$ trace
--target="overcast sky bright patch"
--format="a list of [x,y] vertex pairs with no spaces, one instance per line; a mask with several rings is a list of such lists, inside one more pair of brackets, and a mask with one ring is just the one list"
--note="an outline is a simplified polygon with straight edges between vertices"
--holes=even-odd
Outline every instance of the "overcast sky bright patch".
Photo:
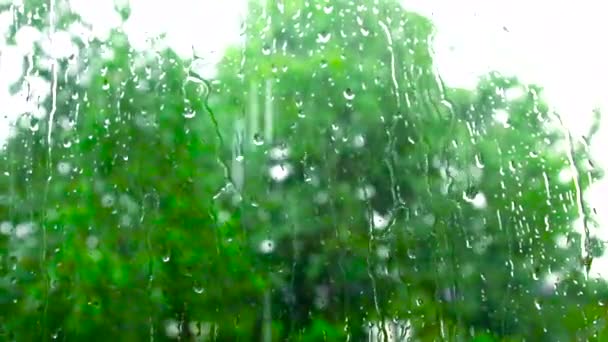
[[[430,18],[437,27],[435,46],[437,64],[440,72],[448,84],[470,88],[474,87],[479,76],[493,70],[517,76],[528,82],[538,83],[546,88],[546,94],[551,104],[557,107],[577,135],[586,131],[592,109],[596,107],[608,108],[608,90],[600,83],[608,78],[608,54],[602,35],[608,31],[608,21],[603,20],[605,6],[599,1],[559,1],[555,2],[522,0],[503,1],[493,0],[404,0],[404,6]],[[185,55],[190,54],[192,46],[201,52],[213,53],[218,60],[224,47],[239,40],[239,19],[245,14],[245,0],[131,0],[132,16],[125,27],[135,45],[145,44],[145,38],[166,32],[173,48]],[[74,8],[102,31],[119,23],[119,18],[113,11],[113,0],[70,0]]]

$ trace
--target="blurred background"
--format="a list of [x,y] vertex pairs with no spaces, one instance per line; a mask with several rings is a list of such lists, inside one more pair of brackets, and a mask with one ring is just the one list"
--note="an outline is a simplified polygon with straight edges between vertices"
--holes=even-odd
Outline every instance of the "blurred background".
[[606,328],[604,308],[608,264],[604,254],[606,213],[603,147],[608,143],[602,118],[607,104],[602,82],[608,75],[601,35],[606,29],[598,2],[538,2],[454,1],[214,1],[194,0],[166,1],[0,0],[0,141],[2,145],[0,185],[0,333],[8,340],[150,339],[209,340],[424,340],[485,341],[548,340],[603,340]]

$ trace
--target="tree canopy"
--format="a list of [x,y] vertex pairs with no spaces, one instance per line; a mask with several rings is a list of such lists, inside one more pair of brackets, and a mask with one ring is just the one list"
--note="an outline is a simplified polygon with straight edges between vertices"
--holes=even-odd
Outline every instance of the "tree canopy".
[[[514,77],[492,73],[479,80],[476,90],[446,86],[434,66],[432,48],[434,29],[431,20],[406,10],[396,1],[250,1],[243,45],[228,48],[213,79],[204,79],[193,69],[193,59],[183,59],[162,44],[137,52],[119,27],[105,41],[70,36],[79,53],[64,58],[51,55],[39,41],[31,57],[24,58],[24,77],[13,89],[29,95],[32,78],[42,78],[52,90],[35,111],[21,113],[2,152],[0,174],[0,331],[11,340],[164,339],[271,340],[366,340],[372,331],[380,341],[399,332],[419,340],[601,340],[606,328],[602,307],[607,294],[604,281],[586,279],[589,263],[604,252],[601,243],[588,232],[595,222],[581,194],[602,175],[585,149],[559,127],[559,118],[543,100],[541,86],[524,84]],[[44,1],[25,0],[21,8],[10,7],[17,14],[7,42],[12,45],[20,28],[28,25],[48,34],[49,7]],[[67,32],[80,18],[66,7],[56,7],[54,29]],[[573,226],[582,217],[583,235]]]

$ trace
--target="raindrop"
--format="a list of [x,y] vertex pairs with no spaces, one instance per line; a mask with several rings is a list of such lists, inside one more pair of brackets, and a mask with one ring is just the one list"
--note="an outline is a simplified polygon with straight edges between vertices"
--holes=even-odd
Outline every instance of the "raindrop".
[[347,88],[343,93],[344,97],[348,100],[350,101],[354,99],[355,97],[355,95],[351,88]]
[[331,33],[327,32],[320,32],[317,37],[317,43],[325,44],[326,43],[331,39]]
[[301,108],[303,105],[303,101],[301,97],[299,96],[298,95],[295,99],[295,103],[297,108]]
[[325,6],[324,6],[323,10],[325,14],[331,14],[334,8],[332,5],[327,5]]
[[15,236],[20,239],[26,238],[29,235],[34,231],[34,226],[30,223],[19,223],[15,229]]
[[162,261],[166,263],[170,261],[171,257],[169,253],[167,254],[162,257]]
[[483,169],[484,167],[484,165],[481,159],[480,155],[476,154],[478,155],[475,155],[475,166],[480,169]]
[[502,109],[498,110],[494,113],[494,118],[496,121],[497,122],[501,124],[506,128],[510,127],[509,120],[509,114],[506,110]]
[[379,213],[375,211],[374,211],[372,215],[372,220],[373,228],[379,230],[381,230],[387,227],[389,223],[389,218],[384,216]]
[[206,290],[200,285],[194,285],[193,289],[196,294],[201,294]]
[[326,68],[328,65],[328,63],[326,59],[322,59],[320,64],[321,68]]
[[13,231],[13,227],[12,223],[6,221],[1,223],[0,224],[0,233],[5,235],[9,235]]
[[354,137],[353,142],[354,147],[359,148],[363,147],[365,144],[365,138],[360,134],[359,134]]
[[356,191],[356,195],[359,200],[368,200],[375,196],[375,189],[374,187],[370,185],[366,185],[366,186],[358,188]]
[[176,338],[180,333],[180,328],[179,323],[173,320],[170,320],[165,323],[165,332],[166,336],[172,338]]
[[30,124],[29,127],[32,132],[35,132],[39,130],[39,119],[34,117],[33,116],[30,120]]
[[262,54],[265,55],[270,55],[271,53],[271,49],[269,45],[264,45],[262,48]]
[[184,118],[189,119],[194,118],[196,116],[196,112],[194,111],[188,110],[183,113]]
[[269,170],[269,174],[272,180],[276,181],[277,182],[281,182],[285,180],[289,176],[291,172],[291,167],[288,165],[280,164],[272,166]]
[[269,239],[265,239],[260,243],[259,248],[262,253],[267,254],[273,252],[275,247],[274,241]]
[[256,146],[260,146],[264,144],[264,140],[262,136],[258,133],[256,133],[253,138],[253,142]]
[[279,146],[272,148],[270,151],[270,158],[274,159],[275,160],[282,160],[286,159],[289,155],[289,148],[286,146]]
[[112,194],[107,194],[102,197],[101,202],[102,206],[107,208],[113,206],[115,201],[114,196],[110,195]]
[[72,169],[70,163],[66,162],[59,162],[57,166],[57,168],[58,172],[62,175],[68,175]]
[[482,193],[481,192],[477,193],[474,197],[468,197],[466,193],[467,192],[463,193],[463,199],[467,202],[471,204],[474,208],[479,209],[484,209],[487,207],[487,203],[486,196]]

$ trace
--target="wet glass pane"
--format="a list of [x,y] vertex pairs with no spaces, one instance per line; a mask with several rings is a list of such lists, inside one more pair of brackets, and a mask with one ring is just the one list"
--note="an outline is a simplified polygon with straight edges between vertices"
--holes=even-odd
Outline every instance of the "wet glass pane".
[[[7,341],[86,340],[166,341],[607,341],[608,264],[604,254],[606,213],[604,171],[603,79],[608,75],[601,46],[601,9],[593,4],[547,7],[520,2],[490,5],[483,2],[368,0],[191,0],[169,1],[1,0],[0,9],[0,338]],[[565,28],[577,12],[581,20]]]

